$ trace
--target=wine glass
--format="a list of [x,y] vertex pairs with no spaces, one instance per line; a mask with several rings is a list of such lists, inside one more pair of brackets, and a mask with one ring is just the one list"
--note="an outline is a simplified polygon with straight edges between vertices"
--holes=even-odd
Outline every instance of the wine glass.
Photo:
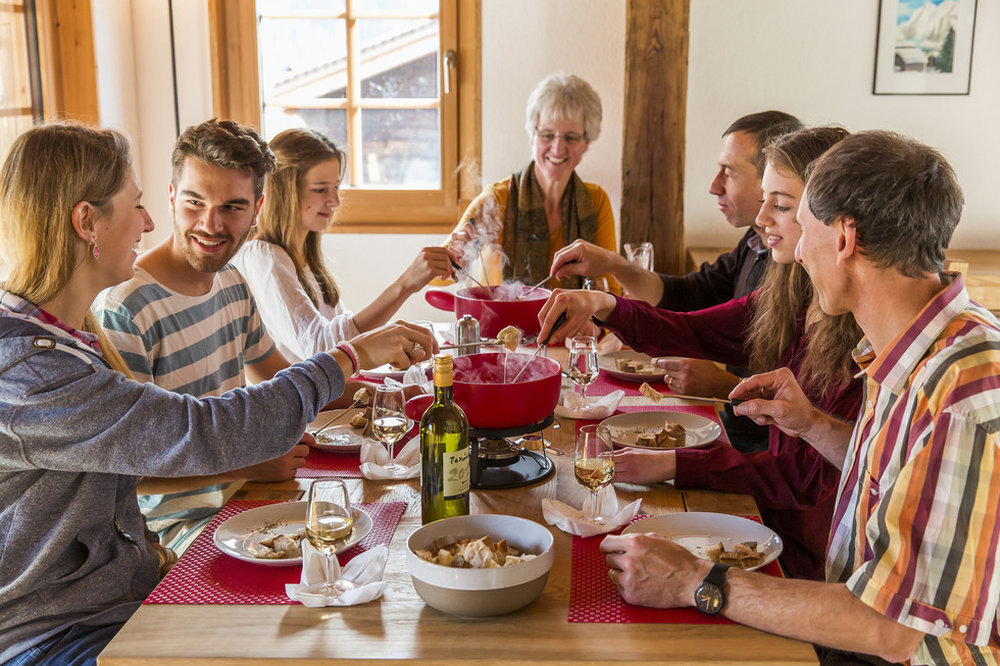
[[626,256],[629,261],[646,270],[652,270],[653,266],[654,251],[653,244],[647,241],[642,243],[628,243],[624,244],[624,248]]
[[339,478],[316,479],[309,488],[305,526],[307,540],[315,548],[324,554],[324,580],[307,588],[307,592],[322,594],[332,597],[339,597],[342,593],[355,587],[354,583],[345,579],[334,579],[333,564],[337,549],[344,545],[350,538],[353,530],[353,515],[345,482]]
[[394,446],[406,433],[411,425],[409,419],[405,416],[404,407],[405,400],[401,386],[391,387],[383,384],[376,387],[372,409],[372,429],[375,436],[388,447],[389,462],[384,468],[391,476],[399,477],[406,474],[407,468],[393,461],[394,453]]
[[606,293],[609,292],[609,285],[606,277],[601,276],[597,277],[584,277],[582,281],[582,288],[585,290],[601,291]]
[[587,404],[587,389],[597,378],[599,370],[597,344],[594,336],[576,336],[570,340],[570,351],[568,363],[568,374],[571,380],[582,389],[584,408]]
[[600,525],[605,522],[598,509],[598,491],[611,483],[614,473],[613,447],[609,429],[605,426],[597,425],[585,425],[578,430],[575,453],[575,477],[578,483],[590,490],[590,506],[586,520]]

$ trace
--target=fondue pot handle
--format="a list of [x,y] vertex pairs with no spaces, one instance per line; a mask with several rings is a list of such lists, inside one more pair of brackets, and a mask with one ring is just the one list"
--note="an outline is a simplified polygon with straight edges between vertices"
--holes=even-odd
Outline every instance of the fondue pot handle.
[[440,310],[451,311],[455,311],[455,298],[454,294],[448,291],[436,289],[429,289],[424,293],[424,297],[427,303]]

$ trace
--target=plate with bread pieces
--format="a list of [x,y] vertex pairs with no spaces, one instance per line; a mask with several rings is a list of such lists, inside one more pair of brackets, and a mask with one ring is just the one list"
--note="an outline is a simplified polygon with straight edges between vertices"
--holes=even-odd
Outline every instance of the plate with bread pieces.
[[617,414],[602,421],[600,425],[608,427],[614,445],[618,447],[628,447],[658,450],[701,446],[715,441],[721,434],[722,430],[720,425],[710,419],[694,414],[661,410],[655,411],[633,412]]
[[774,531],[762,524],[739,516],[706,512],[686,512],[654,516],[636,521],[625,528],[622,533],[655,533],[677,543],[698,557],[751,571],[761,568],[778,558],[783,548],[783,541]]

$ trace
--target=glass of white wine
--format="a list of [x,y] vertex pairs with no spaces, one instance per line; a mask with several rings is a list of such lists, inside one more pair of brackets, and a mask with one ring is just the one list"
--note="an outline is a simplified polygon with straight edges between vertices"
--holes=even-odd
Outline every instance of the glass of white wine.
[[599,373],[597,344],[595,338],[591,336],[576,336],[570,340],[570,350],[568,364],[568,374],[571,380],[582,389],[584,408],[587,404],[587,389],[597,378]]
[[316,479],[309,488],[305,526],[307,539],[312,546],[324,554],[324,580],[309,587],[306,591],[317,594],[323,594],[334,598],[355,587],[354,583],[348,580],[335,578],[333,564],[337,549],[341,547],[350,539],[353,529],[353,514],[346,485],[343,479],[338,478]]
[[390,461],[384,468],[393,476],[402,476],[406,474],[407,468],[397,463],[393,462],[394,446],[406,433],[410,429],[411,424],[404,411],[405,400],[402,387],[391,387],[383,384],[376,387],[373,403],[372,426],[373,432],[378,439],[387,446]]
[[586,518],[597,525],[605,522],[598,509],[598,493],[600,489],[610,484],[614,475],[613,446],[609,430],[606,426],[596,425],[585,425],[578,430],[575,453],[575,479],[590,491],[590,507]]

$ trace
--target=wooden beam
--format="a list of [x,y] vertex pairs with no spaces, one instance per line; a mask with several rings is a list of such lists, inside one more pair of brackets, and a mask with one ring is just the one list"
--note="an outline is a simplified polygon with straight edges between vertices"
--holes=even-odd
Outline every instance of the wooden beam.
[[39,45],[39,65],[41,70],[43,109],[46,122],[61,118],[71,118],[95,125],[100,123],[91,6],[90,0],[38,0],[35,6]]
[[257,31],[255,3],[242,0],[209,0],[208,4],[213,100],[213,112],[216,118],[234,120],[259,130],[261,126],[261,111],[257,64]]
[[686,259],[684,243],[683,210],[687,76],[689,33],[689,0],[628,0],[627,15],[622,206],[621,215],[622,243],[651,241],[655,249],[655,267],[657,271],[674,274],[685,273]]

